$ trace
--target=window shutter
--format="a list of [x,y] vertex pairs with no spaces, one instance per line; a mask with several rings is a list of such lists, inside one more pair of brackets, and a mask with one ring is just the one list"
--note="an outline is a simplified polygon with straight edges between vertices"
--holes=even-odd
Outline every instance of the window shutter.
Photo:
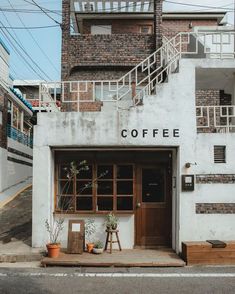
[[226,163],[226,146],[214,146],[214,163]]

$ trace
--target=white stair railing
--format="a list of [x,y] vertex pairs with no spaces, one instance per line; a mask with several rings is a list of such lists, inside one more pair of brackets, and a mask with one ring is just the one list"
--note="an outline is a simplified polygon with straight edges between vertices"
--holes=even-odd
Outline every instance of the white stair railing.
[[156,93],[157,85],[165,81],[169,75],[177,70],[179,65],[179,60],[182,58],[217,58],[221,59],[230,58],[234,58],[235,54],[234,47],[234,39],[235,33],[232,31],[213,31],[209,32],[185,32],[179,33],[169,40],[163,37],[163,45],[118,80],[98,81],[65,81],[57,83],[43,83],[40,88],[40,104],[42,110],[57,111],[56,101],[55,96],[51,97],[52,88],[59,85],[61,89],[61,104],[73,104],[72,111],[80,111],[80,104],[98,101],[105,102],[114,102],[118,104],[122,101],[129,101],[134,106],[139,105],[145,96],[151,95]]

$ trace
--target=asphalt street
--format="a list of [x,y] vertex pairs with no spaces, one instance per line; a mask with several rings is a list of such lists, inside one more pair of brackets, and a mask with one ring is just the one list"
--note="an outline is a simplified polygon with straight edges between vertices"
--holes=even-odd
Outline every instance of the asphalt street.
[[44,294],[50,294],[55,293],[59,294],[82,293],[104,293],[121,294],[126,293],[130,294],[134,293],[138,294],[141,293],[145,294],[152,293],[172,293],[176,294],[181,293],[188,293],[192,294],[197,293],[203,294],[210,293],[216,294],[235,293],[235,267],[202,267],[168,268],[167,269],[161,268],[64,268],[53,267],[55,268],[0,268],[0,294],[26,294],[30,293],[35,294],[43,293]]

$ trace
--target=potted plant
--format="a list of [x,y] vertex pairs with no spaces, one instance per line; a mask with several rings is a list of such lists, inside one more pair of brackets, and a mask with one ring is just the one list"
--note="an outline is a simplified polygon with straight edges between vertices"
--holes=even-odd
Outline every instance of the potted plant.
[[58,240],[60,233],[63,229],[63,226],[64,220],[60,218],[54,222],[53,226],[50,225],[47,219],[45,222],[45,224],[48,234],[49,232],[50,244],[49,242],[46,246],[48,251],[48,257],[55,258],[57,258],[59,255],[61,246],[59,241]]
[[94,244],[93,251],[91,251],[95,254],[99,254],[103,253],[104,247],[104,246],[103,242],[99,241],[96,241]]
[[116,230],[118,225],[118,219],[113,212],[110,212],[110,213],[106,215],[105,221],[105,225],[107,229]]
[[95,233],[96,229],[95,223],[94,219],[89,219],[85,221],[85,236],[87,252],[91,253],[93,249],[94,245],[94,242],[92,242],[92,235]]

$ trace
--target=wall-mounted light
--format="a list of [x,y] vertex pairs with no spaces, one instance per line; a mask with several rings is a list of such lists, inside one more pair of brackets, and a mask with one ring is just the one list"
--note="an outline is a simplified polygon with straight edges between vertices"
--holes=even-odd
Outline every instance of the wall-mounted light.
[[191,21],[189,24],[189,29],[192,29],[193,27],[193,23]]
[[196,162],[194,163],[187,162],[185,165],[185,168],[189,168],[193,165],[195,165],[196,167],[197,163]]

